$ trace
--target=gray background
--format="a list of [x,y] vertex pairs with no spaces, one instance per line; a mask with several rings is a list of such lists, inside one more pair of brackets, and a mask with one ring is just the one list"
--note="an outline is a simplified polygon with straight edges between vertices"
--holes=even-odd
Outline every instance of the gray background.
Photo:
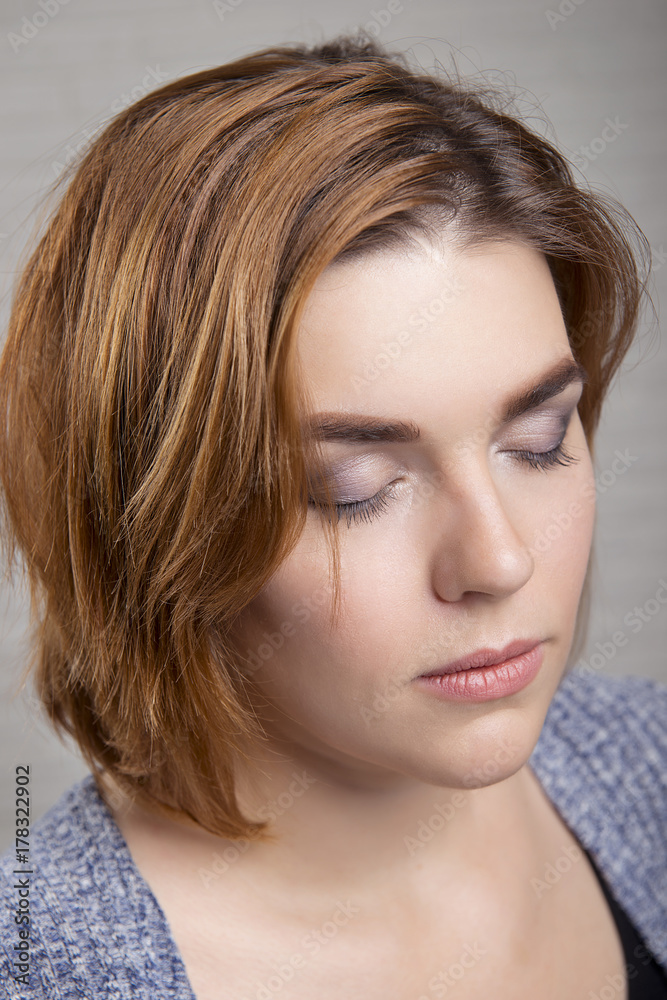
[[[523,0],[397,0],[316,2],[249,0],[213,3],[207,0],[43,0],[0,0],[2,151],[0,167],[0,327],[4,333],[11,289],[21,251],[33,232],[36,206],[68,158],[87,144],[97,128],[121,108],[165,80],[280,42],[323,40],[340,31],[364,24],[384,42],[406,51],[424,68],[456,66],[462,74],[507,84],[515,93],[517,109],[580,165],[580,178],[614,195],[631,211],[650,241],[655,255],[653,297],[657,308],[665,294],[667,229],[664,192],[667,5],[661,0],[562,0],[542,3]],[[616,450],[628,450],[635,460],[612,484],[603,476],[598,502],[597,559],[594,606],[586,659],[596,652],[596,642],[615,654],[593,662],[602,673],[644,675],[666,681],[667,612],[650,603],[641,628],[634,634],[622,621],[633,608],[651,600],[667,576],[667,459],[664,444],[667,427],[667,354],[654,317],[644,328],[609,399],[598,440],[596,465],[600,475],[609,470]],[[13,838],[13,777],[16,763],[31,764],[34,821],[86,770],[74,751],[63,747],[39,718],[29,694],[14,695],[27,647],[24,595],[0,589],[0,748],[0,852]],[[617,123],[618,136],[601,150],[599,141],[608,119]],[[629,636],[624,647],[609,646],[610,636],[620,628]],[[593,159],[581,154],[593,141]]]

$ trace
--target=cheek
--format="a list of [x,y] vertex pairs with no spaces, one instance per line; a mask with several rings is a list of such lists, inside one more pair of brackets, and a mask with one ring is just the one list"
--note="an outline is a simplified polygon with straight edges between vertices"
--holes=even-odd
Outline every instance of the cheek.
[[[385,677],[406,672],[405,653],[398,648],[397,635],[410,635],[410,623],[414,631],[415,609],[411,608],[407,592],[410,585],[406,568],[413,563],[398,553],[394,537],[385,538],[376,532],[367,532],[363,544],[353,543],[353,529],[341,528],[341,612],[337,623],[330,629],[332,590],[325,546],[314,557],[307,538],[294,550],[258,596],[248,605],[235,628],[235,639],[248,664],[248,674],[264,696],[282,707],[293,718],[307,718],[317,727],[344,732],[361,721],[360,707],[371,703]],[[338,706],[332,717],[332,706]]]
[[300,559],[298,547],[258,595],[246,608],[235,624],[233,634],[234,640],[248,661],[248,673],[255,674],[263,666],[262,679],[271,673],[273,667],[287,656],[293,657],[295,651],[325,627],[324,623],[331,600],[331,587],[326,576],[309,569],[307,559]]
[[553,477],[548,501],[536,506],[527,543],[534,560],[536,573],[543,578],[547,578],[554,589],[554,596],[563,595],[563,606],[576,605],[587,567],[595,520],[595,479],[589,452],[585,450],[576,466],[566,470],[558,478]]
[[[341,613],[337,625],[330,629],[331,588],[327,550],[313,524],[257,598],[244,611],[236,630],[240,649],[248,663],[248,672],[267,695],[294,710],[323,711],[335,704],[371,701],[384,678],[405,676],[433,659],[432,650],[419,641],[421,636],[441,631],[444,623],[429,620],[429,594],[425,588],[423,548],[409,531],[381,530],[380,523],[367,529],[341,527]],[[582,433],[581,441],[575,440],[578,462],[553,474],[534,474],[531,488],[514,489],[514,511],[518,531],[533,557],[535,569],[523,598],[556,626],[565,629],[574,622],[587,566],[595,514],[595,486],[592,466]]]

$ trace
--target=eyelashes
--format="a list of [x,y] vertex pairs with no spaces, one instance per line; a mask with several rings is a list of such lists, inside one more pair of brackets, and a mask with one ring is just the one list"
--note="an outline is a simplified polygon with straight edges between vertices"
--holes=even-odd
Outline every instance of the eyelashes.
[[567,466],[579,460],[567,452],[563,446],[563,439],[557,446],[549,451],[538,453],[530,451],[509,451],[508,453],[516,456],[520,461],[524,462],[534,468],[542,470],[547,470],[558,465],[563,466]]
[[[347,519],[347,526],[350,527],[352,523],[358,523],[364,521],[370,522],[384,511],[389,505],[394,496],[391,483],[372,497],[366,500],[343,503],[337,503],[333,505],[339,522],[344,515]],[[309,506],[321,507],[315,500],[308,500]],[[325,513],[323,507],[321,513]]]
[[[395,496],[392,483],[382,489],[366,500],[333,504],[338,522],[345,516],[348,528],[355,523],[370,522],[382,514],[390,505]],[[567,452],[562,439],[554,448],[546,452],[540,452],[509,450],[507,453],[515,457],[517,461],[539,471],[548,471],[558,466],[568,466],[578,461],[576,457]],[[320,509],[322,514],[327,514],[325,508],[312,498],[308,498],[308,506]]]

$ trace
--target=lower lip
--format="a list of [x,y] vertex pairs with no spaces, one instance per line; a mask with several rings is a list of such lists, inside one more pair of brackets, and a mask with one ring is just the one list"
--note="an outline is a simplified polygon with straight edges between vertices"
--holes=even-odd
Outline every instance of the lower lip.
[[518,692],[527,686],[539,672],[543,659],[543,646],[541,642],[529,651],[502,663],[490,666],[472,668],[452,673],[435,676],[422,676],[415,679],[433,693],[448,700],[481,702],[503,698]]

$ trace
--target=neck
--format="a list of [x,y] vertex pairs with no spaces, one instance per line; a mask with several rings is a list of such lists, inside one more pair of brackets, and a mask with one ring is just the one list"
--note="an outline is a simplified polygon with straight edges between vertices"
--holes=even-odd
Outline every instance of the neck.
[[510,848],[519,847],[524,853],[532,841],[534,819],[532,787],[529,772],[525,766],[509,777],[486,787],[460,789],[431,785],[402,774],[390,773],[375,767],[347,769],[341,762],[302,751],[260,763],[251,779],[239,781],[239,802],[248,818],[269,820],[269,830],[278,839],[273,843],[251,843],[244,853],[244,865],[269,872],[270,876],[288,882],[290,893],[300,888],[309,893],[317,886],[322,891],[375,891],[378,884],[408,884],[423,868],[435,865],[448,874],[485,867],[496,853],[502,865]]
[[493,873],[535,866],[533,857],[544,810],[536,796],[537,780],[525,765],[512,775],[490,786],[470,789],[447,788],[423,783],[405,775],[372,773],[350,772],[332,761],[304,753],[257,762],[252,778],[239,776],[238,801],[247,818],[267,820],[275,842],[236,842],[217,837],[188,820],[169,820],[111,792],[114,816],[136,860],[144,860],[146,869],[163,859],[168,868],[186,856],[189,866],[216,879],[222,866],[226,881],[237,879],[270,889],[275,899],[311,901],[344,895],[366,905],[381,893],[427,894],[432,885],[459,885]]

